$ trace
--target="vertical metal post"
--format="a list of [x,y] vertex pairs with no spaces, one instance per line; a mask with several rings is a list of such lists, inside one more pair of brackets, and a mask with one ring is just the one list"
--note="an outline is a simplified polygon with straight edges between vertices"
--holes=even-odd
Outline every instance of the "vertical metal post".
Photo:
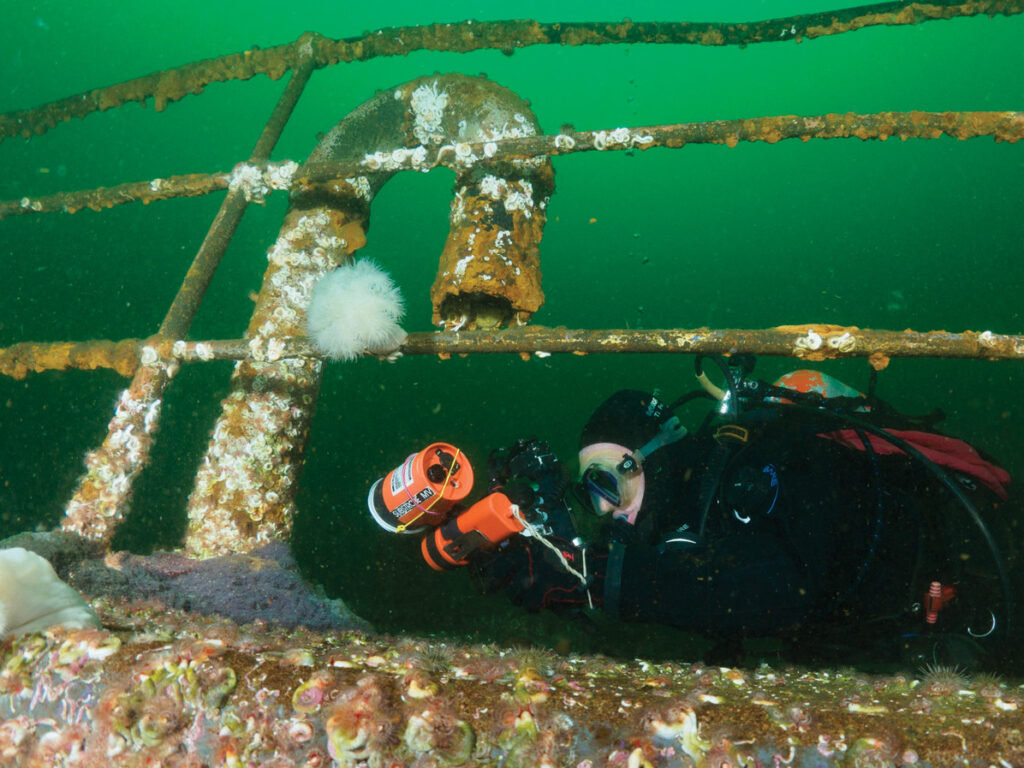
[[[130,385],[122,393],[102,445],[88,453],[85,459],[86,468],[66,508],[60,528],[108,543],[127,511],[133,481],[146,464],[158,424],[163,394],[178,366],[177,362],[161,357],[159,341],[181,339],[187,333],[206,290],[247,206],[251,192],[239,184],[229,190],[152,344],[143,349],[140,368],[136,372]],[[294,73],[257,141],[250,159],[251,164],[265,161],[276,144],[312,72],[314,59],[311,54]]]
[[206,557],[249,551],[273,539],[287,539],[294,515],[293,489],[320,385],[322,361],[315,357],[281,359],[285,338],[303,335],[306,310],[314,284],[327,271],[348,260],[352,252],[365,245],[366,209],[356,213],[321,204],[310,207],[293,206],[288,212],[276,242],[267,254],[269,262],[247,334],[253,361],[239,361],[232,375],[231,385],[197,476],[189,502],[185,552],[191,557]]

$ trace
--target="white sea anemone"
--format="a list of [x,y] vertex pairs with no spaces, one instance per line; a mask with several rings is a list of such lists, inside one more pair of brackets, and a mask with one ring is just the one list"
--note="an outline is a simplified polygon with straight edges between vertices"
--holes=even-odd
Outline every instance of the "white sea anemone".
[[341,266],[321,278],[314,287],[307,315],[307,332],[320,352],[332,358],[351,361],[366,350],[376,354],[388,354],[397,349],[406,338],[406,333],[398,324],[404,314],[404,303],[400,292],[388,274],[372,261],[364,260],[355,263]]
[[53,625],[62,625],[69,628],[99,627],[100,623],[94,612],[76,591],[58,578],[49,562],[35,553],[19,547],[0,550],[0,639],[12,635],[41,631]]

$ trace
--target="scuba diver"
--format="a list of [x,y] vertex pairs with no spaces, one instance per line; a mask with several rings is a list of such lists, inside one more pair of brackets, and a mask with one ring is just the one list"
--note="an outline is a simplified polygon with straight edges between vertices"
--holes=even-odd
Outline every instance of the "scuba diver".
[[[380,481],[371,489],[370,510],[385,528],[399,518],[437,525],[423,540],[423,556],[436,570],[467,564],[484,593],[503,592],[529,610],[550,609],[564,614],[603,611],[606,617],[623,621],[653,622],[693,631],[718,640],[720,652],[737,651],[745,636],[773,636],[791,639],[793,648],[811,658],[867,649],[918,663],[971,665],[1006,640],[1013,620],[1013,589],[992,526],[994,510],[1007,499],[1008,473],[965,442],[933,430],[941,412],[917,419],[900,414],[874,395],[874,373],[866,396],[822,372],[796,371],[771,384],[751,378],[754,358],[698,356],[695,369],[702,388],[668,403],[656,391],[620,390],[601,403],[581,431],[578,473],[575,482],[544,441],[527,439],[493,452],[488,463],[489,494],[464,512],[454,505],[473,482],[468,462],[450,445],[447,452],[433,446],[418,456],[434,463],[434,493],[384,500]],[[692,434],[672,413],[686,402],[705,397],[714,403]],[[582,540],[572,510],[581,506],[604,522],[590,541]],[[702,368],[713,360],[725,377],[724,387],[712,384]],[[458,485],[450,518],[436,511]]]

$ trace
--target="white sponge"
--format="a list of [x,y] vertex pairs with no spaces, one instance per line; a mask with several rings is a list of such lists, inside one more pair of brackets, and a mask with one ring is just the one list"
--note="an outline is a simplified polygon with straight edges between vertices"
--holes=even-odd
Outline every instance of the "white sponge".
[[307,315],[307,331],[317,348],[323,353],[335,359],[352,360],[367,350],[373,353],[386,354],[395,351],[406,338],[406,333],[398,324],[404,314],[403,298],[388,274],[372,261],[363,260],[356,263],[341,266],[321,278],[314,287]]
[[47,560],[33,552],[18,547],[0,550],[0,638],[43,630],[56,624],[71,628],[100,627],[99,619],[79,594],[59,578]]

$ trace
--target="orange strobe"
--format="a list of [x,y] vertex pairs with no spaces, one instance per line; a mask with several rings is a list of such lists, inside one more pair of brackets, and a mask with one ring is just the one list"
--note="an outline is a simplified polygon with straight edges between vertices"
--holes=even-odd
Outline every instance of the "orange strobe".
[[473,470],[466,457],[455,447],[446,443],[435,443],[407,457],[403,463],[373,484],[367,498],[368,508],[375,521],[387,531],[402,533],[416,533],[441,523],[452,506],[470,493],[473,485]]
[[465,563],[465,558],[479,547],[492,545],[524,530],[524,526],[514,515],[515,507],[504,493],[492,492],[465,511],[425,536],[421,545],[422,554],[427,563],[436,570],[449,570]]

